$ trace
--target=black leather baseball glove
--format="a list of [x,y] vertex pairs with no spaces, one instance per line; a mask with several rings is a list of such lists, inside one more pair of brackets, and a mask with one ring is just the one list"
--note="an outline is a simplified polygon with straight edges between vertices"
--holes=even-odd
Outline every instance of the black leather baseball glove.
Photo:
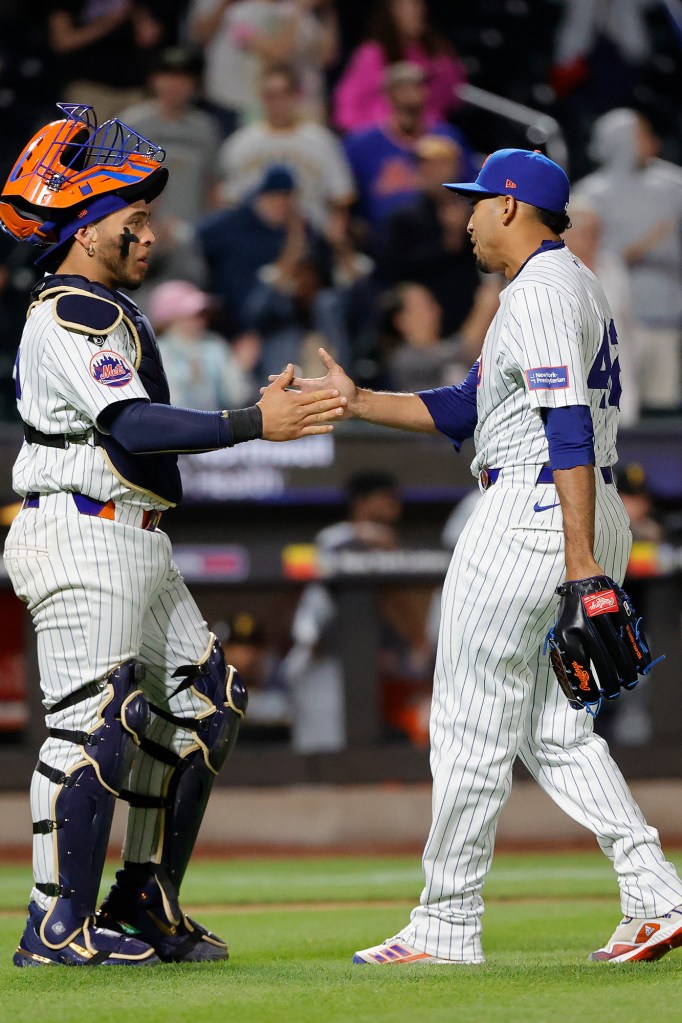
[[652,660],[648,644],[635,610],[626,593],[609,577],[601,575],[562,584],[555,590],[560,598],[557,620],[546,636],[545,653],[549,646],[552,666],[560,686],[574,709],[584,709],[593,716],[597,715],[604,699],[614,699],[620,695],[621,688],[632,689],[663,657]]

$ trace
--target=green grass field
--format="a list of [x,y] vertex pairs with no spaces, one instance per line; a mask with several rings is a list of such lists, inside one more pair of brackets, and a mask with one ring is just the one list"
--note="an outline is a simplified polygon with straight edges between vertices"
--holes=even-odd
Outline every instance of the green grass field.
[[498,855],[486,886],[487,910],[484,919],[485,966],[447,968],[414,966],[379,969],[351,965],[352,951],[377,942],[400,928],[420,890],[421,878],[417,857],[264,858],[199,861],[192,866],[184,887],[184,903],[199,919],[229,941],[232,953],[228,964],[168,966],[145,970],[117,968],[16,970],[10,960],[23,926],[25,898],[31,882],[29,867],[0,867],[0,1020],[15,1023],[204,1023],[418,1023],[436,1021],[489,1023],[637,1023],[655,1018],[682,1020],[682,1010],[674,1009],[682,972],[682,950],[654,963],[611,966],[586,962],[588,953],[609,936],[619,917],[617,889],[609,864],[599,854]]

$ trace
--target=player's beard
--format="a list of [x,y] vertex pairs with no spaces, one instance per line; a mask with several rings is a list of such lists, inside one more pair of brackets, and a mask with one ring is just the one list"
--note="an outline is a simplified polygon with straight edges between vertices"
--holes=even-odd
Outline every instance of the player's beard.
[[108,240],[101,245],[97,254],[99,261],[111,279],[111,288],[115,290],[121,288],[129,290],[137,290],[143,282],[145,273],[140,270],[140,265],[131,253],[124,257],[121,248],[120,238]]
[[488,274],[495,272],[491,268],[487,262],[484,257],[479,254],[475,254],[475,261],[477,269],[483,273]]

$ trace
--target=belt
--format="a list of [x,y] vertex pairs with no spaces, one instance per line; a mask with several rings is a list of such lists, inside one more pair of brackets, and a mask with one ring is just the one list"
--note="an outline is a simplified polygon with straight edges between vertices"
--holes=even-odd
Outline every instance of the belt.
[[92,440],[93,446],[101,446],[101,440],[98,431],[94,429],[85,433],[77,434],[50,434],[44,433],[24,423],[24,437],[29,444],[38,444],[54,448],[63,449],[67,449],[72,443],[86,443]]
[[152,532],[158,528],[163,513],[159,511],[150,511],[131,505],[118,505],[112,500],[101,502],[77,492],[62,492],[54,494],[28,493],[22,504],[22,508],[41,508],[45,511],[60,514],[69,514],[74,509],[81,514],[118,522],[122,524],[133,525]]
[[[503,468],[483,468],[478,476],[483,490],[486,490],[496,482]],[[546,465],[541,467],[539,472],[535,481],[536,484],[554,484],[553,471],[550,466]],[[599,470],[606,484],[613,484],[613,473],[611,467],[603,467]]]

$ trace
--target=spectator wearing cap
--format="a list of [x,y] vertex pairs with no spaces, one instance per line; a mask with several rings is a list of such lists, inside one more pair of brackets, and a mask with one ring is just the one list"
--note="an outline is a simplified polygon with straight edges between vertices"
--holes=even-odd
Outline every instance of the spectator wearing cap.
[[390,105],[384,89],[386,71],[392,65],[407,61],[419,66],[423,71],[427,80],[424,117],[427,126],[442,122],[458,104],[457,89],[466,79],[465,69],[448,40],[431,25],[426,0],[379,0],[374,4],[366,38],[352,54],[335,90],[333,106],[333,122],[343,132],[354,131],[385,123],[390,115]]
[[162,353],[172,401],[177,406],[207,410],[247,406],[257,393],[257,386],[251,372],[259,357],[260,347],[258,339],[243,337],[231,346],[221,337],[208,329],[208,317],[211,304],[210,296],[190,282],[183,280],[171,280],[158,285],[151,293],[149,299],[149,314],[156,331]]
[[214,630],[221,640],[227,663],[235,667],[246,684],[249,696],[248,711],[240,729],[240,742],[276,742],[287,741],[290,735],[291,711],[286,683],[281,673],[278,658],[273,652],[262,621],[249,610],[241,610],[230,616],[226,623],[216,623]]
[[168,184],[154,211],[154,227],[157,237],[161,226],[172,234],[187,234],[186,225],[193,225],[213,207],[217,205],[218,154],[221,136],[214,118],[194,105],[202,73],[203,61],[200,51],[177,45],[162,50],[153,63],[147,82],[152,98],[122,111],[120,118],[145,137],[151,138],[166,152],[165,165],[170,171]]
[[348,134],[343,141],[355,177],[359,200],[359,212],[370,227],[376,240],[390,214],[400,207],[413,202],[419,195],[420,183],[416,145],[426,134],[447,138],[467,151],[466,142],[461,132],[446,123],[433,124],[428,130],[425,115],[427,92],[426,72],[419,65],[407,62],[390,65],[386,72],[384,82],[385,92],[389,105],[388,119],[380,125]]
[[[379,270],[382,280],[393,285],[408,281],[422,284],[430,289],[443,311],[443,331],[446,336],[458,330],[470,314],[480,280],[476,267],[467,230],[471,210],[468,202],[443,187],[443,182],[458,180],[466,171],[462,149],[451,137],[428,134],[416,142],[414,148],[418,162],[418,192],[413,200],[392,213],[386,221],[385,244],[381,253]],[[478,357],[478,351],[472,351],[471,363]],[[483,339],[481,335],[478,344],[479,349]],[[488,324],[482,324],[484,332]]]
[[633,462],[618,467],[616,471],[616,483],[619,494],[628,513],[634,541],[661,542],[664,538],[664,529],[654,516],[654,502],[648,484],[645,470],[641,464]]
[[147,83],[152,97],[121,112],[121,119],[145,137],[152,138],[166,153],[165,164],[170,170],[168,185],[154,206],[155,254],[146,279],[137,296],[144,306],[153,287],[167,280],[187,279],[202,287],[206,280],[206,267],[195,237],[196,224],[217,204],[217,155],[220,139],[214,118],[196,107],[194,101],[199,85],[202,63],[201,52],[182,46],[173,46],[161,50],[152,63]]
[[308,225],[298,209],[295,176],[286,165],[274,164],[267,168],[257,185],[234,209],[224,210],[210,216],[199,225],[197,236],[209,269],[209,290],[218,296],[234,330],[240,332],[249,326],[245,314],[245,301],[259,279],[259,273],[265,266],[274,265],[289,252],[318,251],[322,259],[326,249],[320,235]]
[[223,196],[231,206],[241,199],[257,182],[266,167],[273,163],[283,163],[292,168],[296,175],[301,209],[317,229],[324,230],[333,210],[346,211],[354,198],[354,184],[351,170],[343,149],[333,132],[321,124],[304,117],[301,102],[300,82],[292,66],[282,65],[269,68],[262,75],[259,92],[265,116],[239,129],[227,139],[220,150],[219,159]]
[[[619,495],[628,514],[633,540],[633,546],[623,585],[635,606],[642,611],[646,621],[649,604],[650,583],[646,576],[652,573],[651,567],[642,568],[642,563],[647,566],[656,561],[656,555],[652,555],[667,538],[665,529],[656,516],[654,499],[649,487],[645,469],[640,463],[632,462],[616,466],[615,481]],[[625,699],[613,701],[608,705],[601,726],[608,739],[624,746],[635,747],[644,745],[652,739],[653,725],[650,706],[650,682],[643,678],[637,688]]]

